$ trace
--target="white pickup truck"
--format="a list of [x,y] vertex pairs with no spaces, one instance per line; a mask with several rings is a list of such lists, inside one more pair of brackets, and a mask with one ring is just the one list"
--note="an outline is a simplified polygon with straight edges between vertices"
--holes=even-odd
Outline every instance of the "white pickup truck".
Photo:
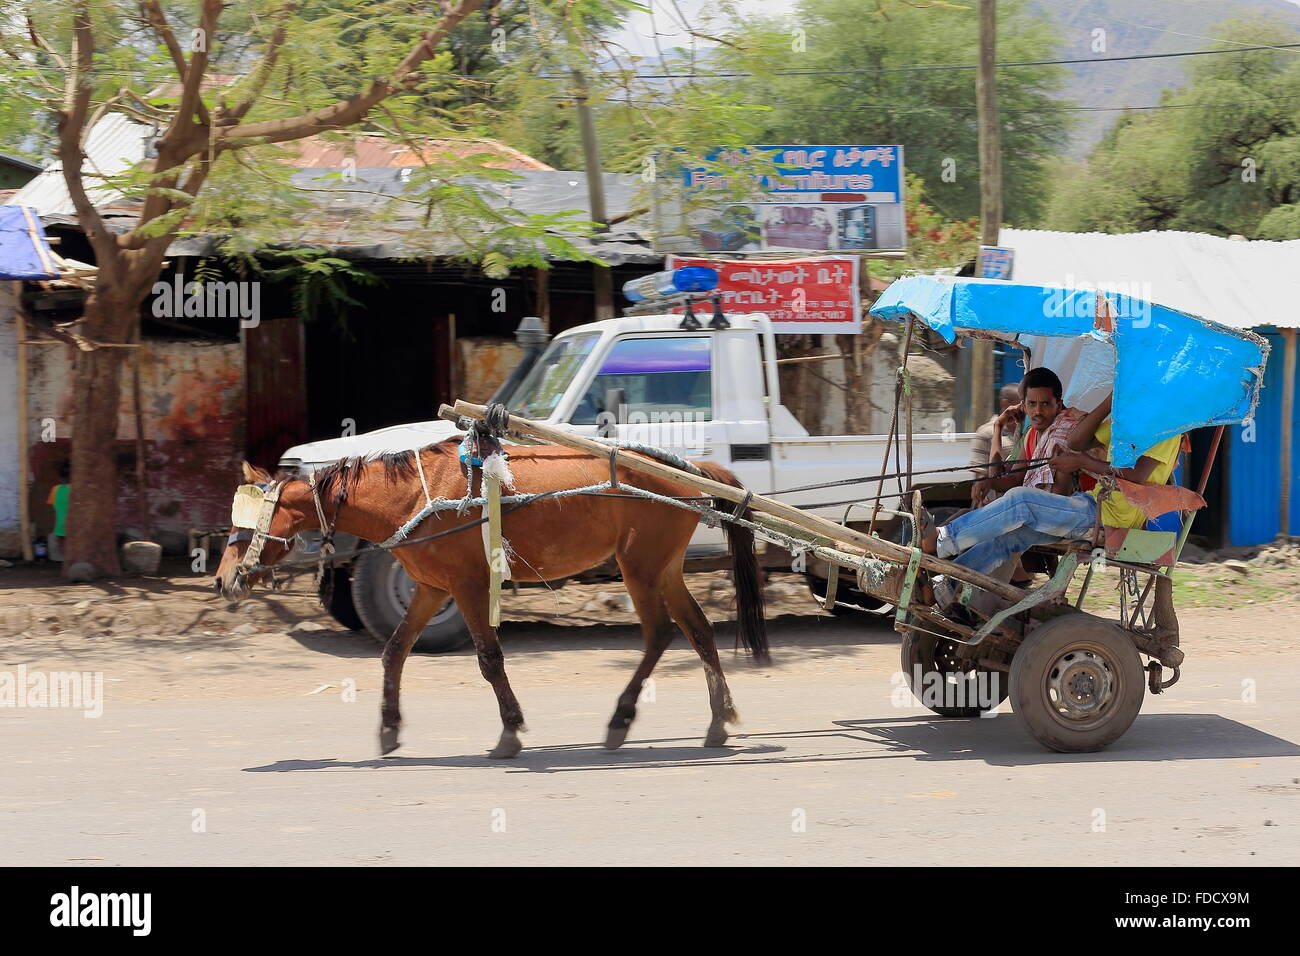
[[[886,436],[812,436],[780,402],[774,333],[766,315],[729,314],[726,328],[684,328],[681,315],[646,315],[616,318],[572,328],[558,334],[543,352],[539,321],[525,319],[518,337],[534,347],[492,400],[506,403],[513,414],[550,423],[584,435],[603,435],[664,447],[688,459],[714,461],[729,467],[748,488],[760,493],[881,473]],[[339,621],[385,641],[401,619],[413,585],[390,553],[375,548],[335,572],[325,605]],[[283,453],[281,468],[304,474],[339,458],[419,447],[456,435],[453,423],[434,420],[296,446]],[[913,468],[919,471],[963,466],[969,461],[971,434],[914,435]],[[453,603],[448,605],[431,622],[416,645],[422,651],[450,650],[467,642],[469,636]],[[688,568],[718,567],[726,552],[721,533],[701,525],[688,552]],[[784,495],[781,500],[798,505],[841,501],[875,494],[874,482]],[[950,484],[972,477],[968,471],[918,477],[917,485],[944,484],[926,496],[930,504],[963,504],[969,493]],[[825,584],[825,565],[805,570],[814,593]],[[811,509],[836,521],[845,519],[845,505]],[[772,551],[767,564],[792,570],[788,553]],[[869,509],[857,508],[851,519],[865,519]],[[339,541],[339,551],[351,550],[349,541]],[[886,482],[886,491],[898,489],[897,482]]]

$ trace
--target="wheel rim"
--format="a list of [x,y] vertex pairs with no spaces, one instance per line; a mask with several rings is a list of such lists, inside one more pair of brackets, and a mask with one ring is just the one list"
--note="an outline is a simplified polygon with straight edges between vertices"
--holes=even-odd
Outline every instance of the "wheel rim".
[[[392,560],[385,571],[379,591],[399,622],[405,615],[415,588],[415,583],[396,560]],[[441,624],[455,615],[458,611],[449,597],[425,627]]]
[[1123,679],[1119,662],[1100,645],[1080,644],[1071,647],[1060,654],[1046,672],[1042,690],[1047,709],[1060,724],[1074,730],[1088,730],[1106,722],[1116,710],[1116,701],[1121,700]]
[[[928,637],[928,641],[917,641],[913,662],[925,669],[927,662],[940,677],[944,698],[940,706],[947,709],[971,708],[981,711],[997,707],[1006,694],[1000,692],[1001,674],[983,669],[977,665],[959,660],[956,645],[951,641]],[[925,703],[924,697],[914,689],[914,693]]]

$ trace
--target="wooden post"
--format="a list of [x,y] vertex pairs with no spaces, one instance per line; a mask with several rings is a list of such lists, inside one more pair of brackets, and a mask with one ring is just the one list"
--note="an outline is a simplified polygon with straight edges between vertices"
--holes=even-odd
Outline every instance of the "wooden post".
[[[850,551],[845,542],[862,552],[898,563],[906,563],[913,557],[911,548],[849,528],[778,501],[703,477],[697,476],[652,459],[618,450],[615,454],[617,463],[635,471],[650,474],[737,504],[742,504],[771,516],[788,525],[811,533],[818,538],[837,543],[841,550]],[[543,442],[571,448],[608,461],[611,446],[590,439],[574,435],[554,426],[511,416],[509,430]],[[986,575],[927,554],[921,554],[921,567],[942,572],[1014,602],[1025,596],[1022,590]],[[444,405],[439,412],[439,417],[454,421],[461,416],[482,420],[487,412],[484,406],[458,400],[453,408]]]
[[551,307],[549,291],[549,267],[536,267],[534,271],[535,277],[535,307],[537,315],[541,320],[545,331],[549,333],[551,329]]
[[1297,368],[1297,329],[1281,329],[1285,344],[1283,373],[1281,429],[1280,535],[1290,535],[1292,513],[1291,498],[1293,471],[1293,428],[1295,404],[1295,388]]
[[[576,89],[575,100],[578,112],[588,190],[591,221],[598,223],[597,232],[605,232],[608,228],[608,218],[606,208],[602,166],[594,122],[588,101],[589,95],[585,78],[581,71],[575,69],[572,74]],[[609,319],[615,317],[611,269],[605,264],[593,264],[593,285],[595,296],[595,320]]]
[[[996,0],[979,0],[979,62],[976,80],[977,118],[979,133],[981,218],[981,245],[997,245],[1002,214],[1002,182],[999,121],[996,92]],[[993,343],[987,340],[975,339],[970,342],[971,355],[970,398],[971,418],[975,428],[991,417],[993,409]],[[977,259],[977,275],[983,274]]]
[[29,499],[29,445],[28,422],[28,374],[25,343],[26,339],[25,322],[22,300],[22,283],[16,279],[12,284],[15,303],[17,378],[16,396],[19,481],[19,528],[23,559],[28,562],[34,561]]
[[147,496],[146,477],[145,444],[143,424],[141,369],[143,345],[140,324],[136,323],[134,338],[136,345],[132,359],[132,386],[136,457],[135,468],[135,476],[138,516],[141,538],[149,542],[153,539]]
[[[909,364],[909,352],[904,352],[902,359],[902,370],[905,395],[907,436],[906,441],[907,483],[906,487],[909,492],[913,489],[914,484],[913,469],[914,389],[910,375]],[[906,337],[909,350],[916,318],[914,313],[908,313],[908,333]]]
[[495,629],[500,623],[500,602],[504,557],[502,546],[502,519],[500,497],[501,478],[497,475],[483,472],[482,481],[485,494],[488,523],[489,601],[489,625]]

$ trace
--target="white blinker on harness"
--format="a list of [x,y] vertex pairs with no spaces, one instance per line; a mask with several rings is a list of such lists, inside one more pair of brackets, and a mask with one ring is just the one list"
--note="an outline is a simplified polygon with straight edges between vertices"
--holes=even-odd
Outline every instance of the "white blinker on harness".
[[254,484],[241,484],[237,489],[232,503],[231,522],[232,530],[230,542],[251,538],[248,548],[236,567],[245,572],[257,565],[266,542],[271,539],[289,545],[290,539],[269,534],[269,530],[280,495],[280,485],[265,486]]

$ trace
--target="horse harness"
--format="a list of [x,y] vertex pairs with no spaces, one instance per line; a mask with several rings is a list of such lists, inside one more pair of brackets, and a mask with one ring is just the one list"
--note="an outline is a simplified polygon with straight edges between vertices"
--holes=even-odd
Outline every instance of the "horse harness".
[[[293,539],[270,534],[269,530],[284,486],[288,481],[275,483],[263,482],[238,485],[232,506],[231,523],[232,528],[227,544],[248,540],[249,545],[235,569],[236,576],[242,578],[258,567],[261,555],[267,541],[277,541],[289,548]],[[333,541],[334,527],[327,521],[314,474],[307,477],[323,538],[319,553],[318,577],[322,573],[326,560],[336,550]],[[272,568],[272,580],[275,581],[275,572]]]

